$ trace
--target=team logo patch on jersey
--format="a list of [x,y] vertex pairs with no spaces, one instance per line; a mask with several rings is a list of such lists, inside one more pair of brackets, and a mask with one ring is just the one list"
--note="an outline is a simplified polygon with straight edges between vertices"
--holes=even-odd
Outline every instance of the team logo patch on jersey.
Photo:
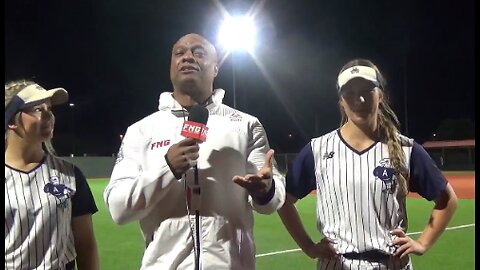
[[231,114],[230,117],[230,121],[234,121],[237,122],[242,120],[242,116],[237,112],[235,112]]
[[381,166],[377,166],[373,171],[373,175],[374,175],[376,179],[378,179],[382,181],[382,191],[387,192],[392,195],[395,191],[397,182],[396,171],[391,165],[390,160],[391,159],[385,158],[379,161],[380,165]]
[[67,186],[63,184],[59,183],[58,177],[54,176],[50,178],[50,182],[48,183],[44,186],[44,192],[52,195],[55,196],[58,202],[58,206],[63,207],[61,208],[66,208],[68,204],[68,199],[71,198],[74,192],[73,189],[72,189]]
[[333,158],[335,152],[331,151],[332,152],[324,153],[323,158],[324,160],[327,159]]

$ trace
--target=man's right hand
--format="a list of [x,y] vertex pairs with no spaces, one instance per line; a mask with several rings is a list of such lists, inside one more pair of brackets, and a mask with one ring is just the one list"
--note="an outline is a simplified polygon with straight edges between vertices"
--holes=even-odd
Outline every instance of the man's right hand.
[[166,160],[170,167],[170,168],[177,179],[180,179],[183,174],[192,167],[197,164],[197,160],[199,156],[199,146],[197,140],[190,138],[186,138],[171,146],[167,152],[165,156]]

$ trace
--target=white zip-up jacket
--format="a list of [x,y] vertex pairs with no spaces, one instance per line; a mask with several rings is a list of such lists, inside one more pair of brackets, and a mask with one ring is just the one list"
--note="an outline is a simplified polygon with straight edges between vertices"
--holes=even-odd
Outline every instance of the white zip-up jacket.
[[201,192],[199,197],[191,198],[191,207],[187,207],[187,187],[192,187],[194,180],[192,168],[180,179],[175,178],[164,157],[171,145],[185,138],[180,135],[182,125],[188,114],[173,98],[170,92],[161,93],[159,103],[159,110],[130,126],[125,134],[109,183],[104,192],[104,197],[114,221],[119,224],[139,220],[146,246],[141,269],[194,269],[194,209],[200,208],[200,226],[201,269],[255,269],[255,246],[253,236],[253,210],[263,214],[273,213],[283,205],[285,198],[285,179],[278,171],[274,160],[273,165],[273,196],[263,204],[254,201],[247,191],[233,182],[232,178],[237,175],[255,174],[264,165],[266,152],[270,149],[264,128],[257,118],[222,104],[224,90],[216,89],[212,97],[212,102],[206,106],[209,112],[207,140],[200,145],[199,156],[197,165]]

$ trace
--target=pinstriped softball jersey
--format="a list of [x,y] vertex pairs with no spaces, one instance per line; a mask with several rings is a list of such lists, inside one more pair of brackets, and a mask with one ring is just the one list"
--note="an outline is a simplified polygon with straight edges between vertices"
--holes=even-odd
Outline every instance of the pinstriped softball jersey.
[[17,170],[5,164],[5,269],[73,269],[73,264],[76,254],[71,226],[72,217],[79,216],[90,213],[95,213],[97,209],[92,195],[85,178],[78,168],[69,163],[51,155],[47,155],[38,166],[28,172]]
[[[388,231],[398,228],[407,229],[406,199],[400,192],[395,172],[390,163],[387,144],[380,142],[376,142],[360,153],[345,143],[338,129],[323,136],[314,139],[302,149],[287,174],[287,192],[297,198],[302,198],[315,189],[317,194],[317,227],[322,234],[336,241],[335,248],[341,254],[352,252],[358,253],[374,250],[390,254],[394,251],[388,244],[393,238]],[[423,148],[412,140],[400,135],[403,142],[406,163],[410,172],[409,189],[418,193],[429,200],[435,199],[446,186],[446,180]],[[356,260],[347,260],[343,258],[339,261],[331,261],[319,262],[319,269],[355,269],[363,267],[374,269],[387,269],[388,265],[383,268],[379,265],[373,265],[369,262],[366,267]],[[393,269],[400,269],[398,260],[389,266]]]

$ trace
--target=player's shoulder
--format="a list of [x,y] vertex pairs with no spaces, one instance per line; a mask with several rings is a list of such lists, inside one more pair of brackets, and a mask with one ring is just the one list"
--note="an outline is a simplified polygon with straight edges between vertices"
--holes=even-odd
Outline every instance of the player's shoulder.
[[71,160],[66,157],[62,157],[50,154],[48,154],[46,158],[50,160],[50,162],[57,163],[55,164],[60,164],[64,166],[72,167],[76,167],[76,166]]
[[401,146],[404,147],[412,147],[414,143],[414,139],[408,137],[402,134],[398,133],[397,135]]
[[336,129],[329,132],[319,136],[311,139],[311,143],[313,144],[318,143],[322,143],[338,137],[338,129]]
[[[67,175],[74,175],[77,170],[79,170],[79,168],[70,160],[66,157],[60,157],[55,155],[49,154],[46,157],[46,163],[49,168],[58,172]],[[52,165],[54,166],[50,166],[50,164]]]

